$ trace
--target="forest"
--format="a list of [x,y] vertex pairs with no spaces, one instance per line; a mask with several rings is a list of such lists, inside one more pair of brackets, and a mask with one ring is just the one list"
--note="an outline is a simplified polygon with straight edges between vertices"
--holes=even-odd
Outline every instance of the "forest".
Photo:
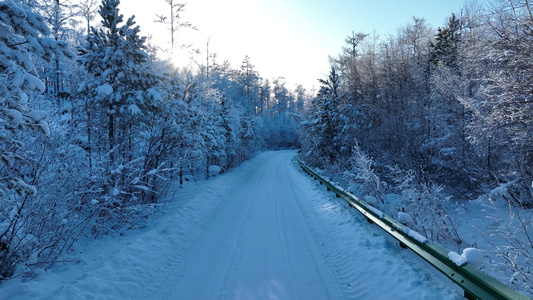
[[[533,206],[533,149],[532,139],[533,61],[531,56],[533,43],[533,16],[529,0],[506,0],[485,2],[467,2],[461,11],[450,16],[445,26],[433,30],[423,18],[413,17],[412,21],[398,30],[396,35],[384,37],[356,31],[347,36],[344,47],[338,55],[330,57],[331,71],[327,78],[320,79],[321,87],[313,98],[301,124],[300,136],[302,157],[345,186],[354,185],[353,190],[360,196],[370,196],[376,204],[388,212],[409,212],[414,218],[415,228],[432,240],[460,248],[465,243],[457,224],[467,217],[464,200],[484,199],[487,207],[486,219],[494,224],[491,232],[480,232],[510,270],[511,284],[517,279],[529,291],[533,283],[531,260],[533,253],[533,235],[531,224],[531,210]],[[387,208],[386,195],[391,192],[401,195],[402,205]],[[491,204],[499,201],[505,203],[504,208],[494,215]]]
[[223,172],[248,159],[261,149],[297,147],[297,112],[302,111],[306,94],[302,87],[290,92],[282,79],[262,80],[249,59],[245,57],[240,68],[234,69],[226,63],[203,66],[197,72],[175,69],[170,62],[158,59],[155,48],[140,34],[134,18],[120,15],[120,0],[102,1],[0,1],[1,124],[0,227],[0,278],[10,277],[22,263],[27,268],[48,263],[68,252],[77,240],[90,236],[94,238],[136,226],[155,210],[172,182],[210,178],[210,166],[216,166]]
[[[349,185],[353,184],[360,195],[372,196],[384,206],[387,193],[394,192],[406,198],[402,210],[419,211],[414,215],[417,228],[432,240],[462,244],[448,201],[475,199],[483,195],[506,200],[519,221],[506,228],[524,238],[498,249],[514,272],[515,279],[531,287],[533,250],[530,221],[519,216],[533,207],[533,158],[531,102],[533,95],[533,14],[528,0],[503,0],[486,3],[467,2],[461,11],[451,15],[444,26],[434,29],[421,17],[415,17],[393,35],[383,36],[353,30],[346,38],[344,48],[330,57],[331,71],[328,77],[319,79],[317,93],[300,86],[288,87],[283,78],[263,79],[248,56],[238,68],[209,58],[195,62],[196,69],[176,69],[171,62],[160,58],[159,49],[142,36],[134,18],[120,14],[120,0],[0,0],[0,264],[0,280],[62,258],[80,240],[97,238],[137,227],[159,208],[172,183],[209,179],[213,170],[225,172],[266,149],[301,148],[301,158]],[[179,17],[187,6],[168,0],[170,17],[160,19],[170,25],[169,40],[178,28],[193,26]]]

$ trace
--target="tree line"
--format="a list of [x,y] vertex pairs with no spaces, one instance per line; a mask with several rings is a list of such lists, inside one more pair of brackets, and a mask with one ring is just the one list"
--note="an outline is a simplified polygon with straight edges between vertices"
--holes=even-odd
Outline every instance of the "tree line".
[[[188,180],[211,177],[210,171],[219,169],[223,172],[241,163],[263,149],[297,147],[298,115],[308,94],[302,86],[290,91],[282,77],[272,80],[262,79],[248,56],[239,68],[233,69],[226,60],[220,64],[212,54],[194,70],[176,68],[169,62],[159,58],[159,53],[146,37],[142,36],[134,17],[125,17],[119,12],[120,0],[80,0],[7,0],[0,3],[0,177],[0,280],[15,275],[31,274],[33,269],[45,266],[71,251],[76,242],[137,227],[161,205],[173,183],[183,184]],[[179,18],[186,6],[170,1],[171,21],[176,23],[171,32],[178,28],[192,26]]]
[[433,30],[424,19],[415,17],[410,23],[398,30],[396,35],[381,37],[355,31],[346,38],[346,44],[341,53],[331,59],[331,73],[327,79],[320,80],[321,88],[311,104],[307,119],[302,125],[302,147],[307,158],[320,166],[337,165],[351,157],[358,146],[375,159],[377,171],[385,176],[390,173],[385,166],[394,166],[414,172],[418,181],[424,182],[433,181],[452,189],[454,194],[461,197],[474,197],[488,187],[506,185],[509,199],[514,204],[532,208],[533,155],[531,103],[533,99],[532,88],[533,19],[529,0],[504,0],[484,6],[471,2],[463,7],[459,15],[451,14],[445,26]]

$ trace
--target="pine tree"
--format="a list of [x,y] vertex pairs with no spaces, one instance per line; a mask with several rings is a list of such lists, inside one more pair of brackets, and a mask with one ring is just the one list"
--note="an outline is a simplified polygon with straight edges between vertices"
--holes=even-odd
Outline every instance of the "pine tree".
[[446,27],[438,28],[435,37],[435,41],[430,43],[430,56],[429,54],[431,93],[426,107],[427,115],[426,122],[428,137],[423,149],[428,157],[429,164],[427,170],[436,174],[435,178],[448,184],[452,184],[459,189],[471,189],[472,187],[469,183],[470,176],[465,173],[465,167],[468,156],[466,152],[468,145],[465,132],[466,120],[470,117],[459,99],[463,83],[469,80],[463,75],[464,63],[464,57],[459,53],[463,46],[461,34],[462,30],[462,21],[452,14]]
[[456,18],[455,14],[452,14],[448,21],[448,27],[438,28],[435,37],[435,42],[430,42],[430,62],[435,65],[440,63],[447,67],[453,68],[456,67],[458,57],[458,48],[460,40],[461,30],[461,24],[460,20]]
[[104,0],[98,12],[102,18],[102,28],[98,29],[92,27],[87,39],[87,44],[81,51],[80,61],[92,77],[80,87],[80,94],[91,99],[93,105],[97,106],[107,119],[104,127],[107,132],[107,150],[109,154],[111,167],[115,164],[117,151],[116,146],[122,147],[122,152],[133,146],[131,142],[119,139],[118,131],[127,139],[131,133],[129,129],[148,117],[161,97],[155,88],[158,83],[158,77],[151,69],[148,56],[145,51],[145,37],[139,37],[140,28],[135,25],[133,16],[123,23],[123,17],[118,10],[119,0]]
[[242,63],[241,67],[239,71],[239,83],[241,83],[244,89],[244,94],[243,101],[242,105],[246,108],[251,111],[259,111],[260,107],[258,101],[258,85],[259,77],[257,72],[254,67],[251,63],[249,56],[245,56],[245,58]]
[[[51,36],[56,40],[60,40],[65,41],[71,38],[75,35],[75,31],[73,28],[77,22],[76,18],[79,14],[79,7],[71,0],[39,0],[39,10],[51,27]],[[62,65],[62,62],[57,56],[50,65],[49,63],[46,67],[48,73],[46,78],[47,88],[47,93],[53,96],[58,104],[63,100],[69,92],[67,87],[64,82],[68,80],[68,76],[62,72],[66,69],[66,65]]]
[[321,160],[326,163],[332,163],[337,159],[340,154],[341,148],[339,141],[341,129],[339,121],[340,113],[339,114],[340,105],[343,95],[339,95],[340,91],[340,83],[339,76],[333,66],[327,79],[318,79],[322,85],[317,95],[313,101],[311,110],[308,121],[304,123],[304,127],[311,133],[311,137],[307,142],[311,148],[318,152],[311,155],[316,159]]

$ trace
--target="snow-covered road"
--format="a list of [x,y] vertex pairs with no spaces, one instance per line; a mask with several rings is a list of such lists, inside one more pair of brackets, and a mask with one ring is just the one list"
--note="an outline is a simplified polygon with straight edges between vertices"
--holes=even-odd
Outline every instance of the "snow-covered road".
[[215,179],[193,184],[179,190],[165,214],[152,222],[148,228],[128,233],[122,237],[108,238],[94,242],[84,250],[83,261],[77,264],[69,264],[52,272],[45,272],[35,280],[24,282],[17,278],[0,285],[0,299],[263,299],[461,299],[459,290],[446,282],[437,274],[375,232],[371,226],[355,217],[355,211],[316,184],[299,169],[293,159],[295,151],[265,152],[239,167]]
[[321,255],[320,249],[298,204],[306,200],[298,181],[294,182],[293,166],[289,162],[294,153],[288,152],[275,155],[261,161],[256,170],[235,188],[224,196],[224,203],[216,217],[199,239],[192,247],[185,260],[186,264],[172,275],[172,283],[165,286],[163,298],[174,299],[186,298],[195,299],[274,299],[340,299],[331,273]]

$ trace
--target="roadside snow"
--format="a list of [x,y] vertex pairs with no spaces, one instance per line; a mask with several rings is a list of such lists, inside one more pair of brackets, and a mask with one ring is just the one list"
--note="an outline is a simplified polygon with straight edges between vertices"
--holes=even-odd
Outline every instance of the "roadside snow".
[[373,196],[367,195],[365,196],[364,197],[364,198],[367,204],[374,206],[377,206],[378,204],[378,200]]
[[401,212],[398,212],[398,221],[402,224],[407,225],[405,226],[410,226],[413,224],[414,224],[413,218],[409,214]]
[[374,233],[375,227],[355,217],[355,211],[308,177],[292,161],[295,151],[265,152],[245,164],[218,177],[177,189],[173,201],[163,208],[165,212],[153,220],[147,228],[128,232],[123,236],[110,237],[90,242],[79,248],[78,260],[56,264],[48,270],[41,269],[37,278],[7,280],[0,285],[0,299],[462,299],[460,291],[422,263],[381,235]]

